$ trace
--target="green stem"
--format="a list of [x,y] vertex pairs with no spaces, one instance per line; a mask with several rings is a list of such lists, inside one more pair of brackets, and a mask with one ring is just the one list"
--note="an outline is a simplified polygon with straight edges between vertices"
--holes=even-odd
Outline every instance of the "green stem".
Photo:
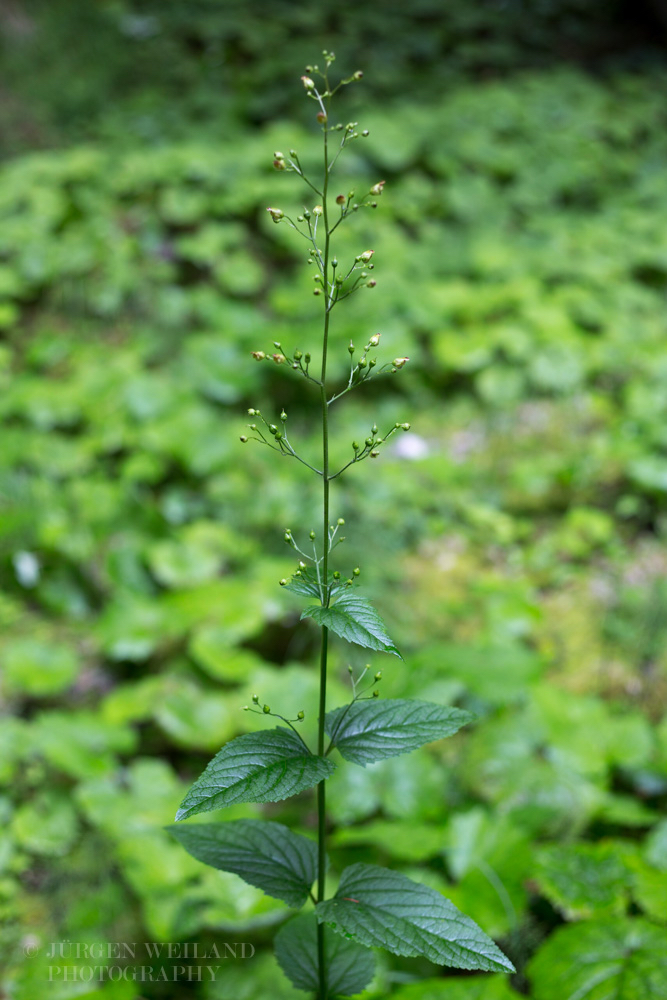
[[[327,124],[324,128],[324,176],[322,196],[323,219],[325,235],[323,274],[325,304],[320,385],[322,414],[323,478],[323,568],[322,577],[326,589],[328,578],[329,536],[329,451],[328,410],[326,384],[328,337],[331,306],[329,288],[329,262],[330,238],[327,199],[329,173]],[[317,790],[318,824],[318,880],[317,897],[320,902],[325,898],[326,850],[326,813],[325,780],[319,783]],[[318,755],[324,755],[326,700],[328,629],[323,625],[321,640],[318,740]],[[318,1000],[327,1000],[327,974],[324,941],[324,925],[318,923],[317,930],[318,965]],[[322,604],[328,604],[328,589],[323,596]]]

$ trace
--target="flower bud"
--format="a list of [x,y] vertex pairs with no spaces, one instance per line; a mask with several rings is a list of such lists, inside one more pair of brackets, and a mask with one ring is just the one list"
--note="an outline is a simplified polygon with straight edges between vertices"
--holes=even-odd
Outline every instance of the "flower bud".
[[297,715],[297,719],[300,721],[301,721],[305,718],[305,714],[303,711],[299,711]]
[[[277,158],[273,160],[273,165],[276,170],[282,171],[286,170],[286,166],[284,160]],[[278,221],[277,219],[273,221]]]
[[334,571],[333,573],[333,577],[335,580],[339,580],[341,575],[339,571]]
[[377,435],[378,431],[378,428],[376,424],[374,424],[371,429],[373,436]]
[[257,694],[253,694],[252,697],[252,701],[254,704],[258,704],[259,700],[259,698]]
[[271,356],[276,364],[281,364],[285,362],[286,358],[284,354],[280,353],[276,353]]
[[392,363],[395,368],[399,369],[403,367],[410,359],[407,357],[400,358],[395,358]]
[[288,584],[288,580],[285,578],[284,578],[279,581],[280,586],[283,587],[287,585]]
[[337,524],[338,526],[342,526],[346,523],[345,522],[343,518],[338,518],[337,520]]
[[260,361],[265,360],[266,356],[265,352],[261,351],[254,351],[253,350],[252,355],[256,360]]
[[366,250],[356,257],[355,260],[358,262],[368,263],[371,259],[374,253],[374,250]]
[[270,714],[271,710],[269,705],[265,704],[263,707],[263,710],[264,714]]
[[301,360],[302,356],[302,352],[298,350],[295,350],[294,355],[294,359],[297,361]]
[[285,422],[287,419],[287,415],[284,410],[283,410],[280,415],[280,417],[281,421]]
[[374,680],[375,682],[379,682],[380,681],[382,677],[382,673],[381,672],[377,672],[374,676]]
[[365,443],[368,447],[372,446],[373,442],[372,438],[369,437],[365,439]]
[[354,344],[351,340],[350,343],[348,347],[348,352],[352,355],[354,354],[355,350]]
[[371,279],[371,280],[367,282],[367,287],[371,288],[375,287],[377,283],[375,279]]
[[369,135],[369,131],[368,129],[364,129],[361,134],[362,134],[363,137],[367,137]]
[[290,544],[292,543],[292,537],[290,533],[286,532],[284,535],[284,541]]
[[284,216],[284,212],[277,208],[272,207],[268,207],[267,210],[273,219],[274,223],[279,223]]
[[336,198],[336,204],[341,205],[345,204],[346,199],[344,194],[339,194]]
[[276,441],[279,441],[283,439],[283,433],[277,430],[274,436],[275,436]]
[[370,193],[376,196],[380,196],[387,181],[383,180],[373,185],[370,189]]
[[363,77],[363,71],[359,70],[353,74],[353,78],[356,82],[357,81],[361,80]]
[[379,692],[378,690],[374,690],[372,693],[372,697],[374,698],[378,698],[379,696]]
[[377,333],[379,334],[374,334],[369,340],[369,344],[374,347],[378,346],[380,341],[381,334]]
[[319,111],[316,116],[317,121],[322,124],[327,122],[327,116],[325,112],[321,111]]
[[316,536],[315,532],[312,529],[309,534],[309,538],[312,540],[315,540]]
[[302,571],[303,570],[307,568],[305,563],[302,561],[300,561],[299,563],[299,567]]
[[410,428],[410,423],[406,422],[405,424],[404,422],[401,426],[404,431],[408,431]]
[[254,408],[249,408],[247,412],[248,412],[248,415],[253,416],[258,415],[259,411]]
[[377,450],[372,450],[370,453],[370,457],[375,458],[377,458],[379,455],[379,451]]
[[302,74],[301,80],[306,90],[309,91],[313,90],[315,86],[314,81],[309,77]]
[[353,449],[356,451],[358,451],[360,446],[359,445],[356,441],[353,441],[352,444]]
[[313,214],[318,217],[322,215],[323,213],[323,207],[320,205],[316,205],[313,209]]
[[360,571],[361,572],[359,567],[355,567],[353,571],[353,575],[354,577],[358,577],[360,575]]
[[243,435],[240,436],[240,440],[242,443],[246,443],[248,440],[247,436]]
[[271,434],[275,436],[277,432],[277,427],[274,423],[269,425],[269,430]]
[[306,364],[309,364],[311,360],[311,355],[308,353],[306,353],[304,357],[304,360]]
[[359,360],[358,365],[359,368],[365,368],[367,364],[366,356],[362,356]]

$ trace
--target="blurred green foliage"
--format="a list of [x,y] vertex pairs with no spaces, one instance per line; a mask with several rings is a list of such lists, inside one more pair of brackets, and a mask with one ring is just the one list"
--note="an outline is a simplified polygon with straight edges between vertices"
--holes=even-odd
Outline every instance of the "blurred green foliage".
[[[375,398],[352,398],[336,412],[334,450],[342,456],[370,423],[409,419],[413,425],[368,477],[353,470],[334,499],[355,557],[407,660],[403,666],[374,657],[386,694],[460,704],[481,716],[470,731],[407,757],[338,772],[328,786],[336,864],[378,858],[441,890],[501,942],[521,971],[516,980],[443,977],[429,964],[384,958],[370,998],[506,1000],[521,993],[548,1000],[614,980],[624,1000],[667,995],[664,943],[667,891],[667,662],[666,652],[667,358],[667,195],[664,72],[617,73],[603,83],[561,67],[379,106],[363,119],[372,134],[344,163],[344,184],[388,181],[377,215],[358,219],[345,237],[349,250],[374,247],[378,287],[339,312],[333,352],[342,374],[348,341],[381,331],[385,355],[410,355],[410,366]],[[255,722],[239,710],[256,691],[279,710],[303,709],[311,727],[318,709],[312,631],[297,624],[299,603],[276,585],[291,567],[280,529],[312,526],[317,500],[299,469],[238,443],[245,407],[285,408],[307,451],[317,448],[309,409],[285,373],[248,356],[276,340],[314,353],[314,304],[298,245],[266,216],[266,204],[298,209],[300,191],[271,169],[271,150],[289,144],[308,157],[309,131],[275,120],[258,132],[236,127],[222,138],[154,146],[106,142],[19,157],[0,170],[0,574],[1,578],[0,909],[6,992],[19,1000],[79,997],[132,1000],[133,983],[48,983],[50,941],[252,941],[258,954],[244,962],[228,959],[218,983],[140,985],[145,997],[297,997],[266,952],[264,930],[285,919],[287,908],[234,877],[198,865],[162,830],[213,750]],[[292,825],[312,834],[315,818],[310,797],[286,808]],[[346,700],[347,663],[335,646],[331,705]],[[295,102],[299,82],[291,82],[274,111]],[[237,806],[224,819],[257,816],[256,806]],[[379,40],[399,37],[392,22],[380,26]],[[118,17],[125,7],[108,4],[102,16]]]

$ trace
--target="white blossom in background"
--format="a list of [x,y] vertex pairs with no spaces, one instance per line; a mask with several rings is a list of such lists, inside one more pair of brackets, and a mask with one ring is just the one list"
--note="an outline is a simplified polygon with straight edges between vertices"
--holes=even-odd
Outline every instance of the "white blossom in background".
[[403,459],[416,460],[426,457],[430,452],[430,447],[425,439],[419,435],[413,432],[407,432],[397,439],[394,445],[393,451],[396,456]]

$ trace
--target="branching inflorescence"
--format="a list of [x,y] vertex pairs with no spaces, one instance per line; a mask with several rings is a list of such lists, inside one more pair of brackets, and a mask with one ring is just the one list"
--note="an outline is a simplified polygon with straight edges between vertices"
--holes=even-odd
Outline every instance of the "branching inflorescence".
[[275,170],[294,172],[319,200],[294,217],[275,207],[267,209],[274,223],[287,225],[309,244],[308,264],[314,267],[314,296],[322,300],[321,365],[317,370],[308,351],[287,350],[277,341],[271,351],[254,350],[255,360],[271,362],[307,380],[320,398],[322,458],[319,469],[299,455],[288,434],[285,410],[271,423],[257,406],[249,409],[249,433],[241,436],[241,442],[256,441],[307,466],[322,482],[322,537],[311,530],[307,544],[286,527],[283,537],[299,558],[293,575],[280,581],[281,586],[312,601],[302,612],[302,619],[311,618],[320,629],[320,673],[317,747],[310,748],[297,729],[304,712],[292,719],[275,712],[255,695],[246,710],[284,723],[271,730],[245,734],[224,745],[189,791],[177,815],[177,820],[237,802],[276,802],[309,788],[317,787],[317,842],[276,822],[244,820],[170,828],[190,853],[203,862],[236,874],[292,907],[312,906],[282,926],[275,940],[277,960],[294,985],[321,1000],[362,992],[374,975],[372,947],[384,948],[400,956],[423,956],[442,965],[489,971],[514,971],[511,962],[469,917],[462,914],[441,894],[391,870],[368,864],[355,864],[342,871],[339,889],[332,898],[326,899],[327,852],[326,781],[337,766],[330,756],[335,749],[343,760],[363,766],[449,736],[474,719],[467,711],[416,700],[379,698],[380,670],[367,687],[361,687],[372,668],[368,664],[356,679],[351,667],[352,697],[348,704],[326,712],[329,634],[374,652],[401,656],[375,608],[356,591],[360,569],[356,566],[348,577],[330,565],[333,552],[342,541],[343,518],[330,522],[330,484],[354,464],[379,456],[381,447],[399,430],[410,430],[408,422],[396,422],[381,434],[375,423],[362,440],[352,442],[352,457],[337,470],[329,467],[329,415],[332,404],[377,376],[400,372],[410,359],[403,357],[377,364],[381,334],[372,334],[358,356],[354,344],[349,343],[349,374],[345,385],[334,390],[327,378],[331,316],[337,305],[363,288],[373,288],[374,250],[363,250],[342,266],[334,254],[332,238],[340,226],[362,208],[376,208],[386,182],[378,181],[357,201],[353,192],[330,197],[331,173],[348,144],[369,134],[355,123],[331,123],[332,101],[341,89],[363,78],[360,70],[333,87],[328,76],[335,55],[324,51],[325,68],[307,67],[302,80],[307,98],[315,102],[323,139],[321,176],[308,176],[296,151],[274,153]]

